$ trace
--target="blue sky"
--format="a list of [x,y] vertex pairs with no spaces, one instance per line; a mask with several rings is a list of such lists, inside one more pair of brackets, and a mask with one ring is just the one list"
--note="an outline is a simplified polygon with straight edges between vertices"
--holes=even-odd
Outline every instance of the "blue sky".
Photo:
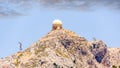
[[19,46],[18,42],[21,42],[23,45],[23,49],[25,49],[27,48],[42,37],[46,35],[49,31],[50,32],[52,26],[52,22],[54,19],[58,19],[62,20],[64,28],[73,31],[77,34],[84,37],[90,41],[92,41],[94,37],[99,40],[103,40],[107,45],[109,47],[120,47],[120,29],[120,10],[118,9],[116,10],[111,8],[101,7],[95,7],[95,9],[93,10],[83,10],[65,9],[58,9],[54,8],[38,7],[34,6],[30,9],[24,10],[23,9],[19,11],[25,12],[22,15],[18,13],[17,14],[19,15],[10,14],[12,12],[8,12],[9,14],[0,17],[0,46],[1,44],[0,51],[0,57],[3,57],[11,55],[19,51]]

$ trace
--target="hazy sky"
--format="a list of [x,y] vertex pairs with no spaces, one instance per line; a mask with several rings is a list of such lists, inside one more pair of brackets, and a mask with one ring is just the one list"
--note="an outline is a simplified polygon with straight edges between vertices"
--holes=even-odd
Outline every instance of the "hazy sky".
[[50,32],[52,26],[52,22],[54,19],[58,19],[62,20],[64,29],[68,29],[73,31],[77,34],[84,37],[90,41],[94,39],[91,39],[94,37],[99,40],[103,40],[107,45],[109,47],[120,47],[120,0],[73,0],[75,1],[69,0],[0,0],[0,46],[1,44],[0,51],[0,57],[3,57],[8,56],[15,53],[19,51],[19,46],[18,42],[21,42],[23,45],[23,49],[25,49],[44,36],[49,32]]

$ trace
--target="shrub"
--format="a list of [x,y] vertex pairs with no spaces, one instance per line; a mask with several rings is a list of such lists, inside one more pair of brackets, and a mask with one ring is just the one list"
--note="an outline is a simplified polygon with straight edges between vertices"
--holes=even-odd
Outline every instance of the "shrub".
[[117,66],[113,65],[112,68],[117,68]]
[[53,63],[54,68],[60,68],[60,66],[55,63]]

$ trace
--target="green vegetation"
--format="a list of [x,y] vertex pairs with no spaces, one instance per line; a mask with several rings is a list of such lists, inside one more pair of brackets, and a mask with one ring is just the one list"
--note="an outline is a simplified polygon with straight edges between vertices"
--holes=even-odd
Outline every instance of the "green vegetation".
[[15,66],[18,66],[20,63],[19,59],[16,59],[15,64],[14,62]]
[[53,63],[54,67],[55,68],[60,68],[60,66],[55,63]]
[[24,54],[19,54],[18,57],[19,60],[23,55]]
[[118,67],[114,65],[113,64],[112,68],[120,68],[120,66]]
[[37,53],[44,51],[46,47],[47,46],[43,46],[39,47],[39,48],[35,50],[35,54],[39,54]]
[[113,65],[112,68],[117,68],[117,66]]
[[18,66],[20,64],[20,60],[19,60],[23,55],[24,54],[20,54],[16,57],[18,58],[16,59],[14,64],[16,65],[14,66]]
[[16,65],[14,66],[18,66],[20,64],[20,60],[19,60],[23,55],[24,54],[19,54],[14,64]]
[[65,53],[60,51],[61,50],[56,50],[56,53],[61,56],[64,57],[68,58],[66,57],[68,57]]

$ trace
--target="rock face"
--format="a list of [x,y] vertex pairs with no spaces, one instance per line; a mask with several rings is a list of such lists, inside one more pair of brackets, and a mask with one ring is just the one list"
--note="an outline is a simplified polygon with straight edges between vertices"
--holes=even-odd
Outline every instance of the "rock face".
[[92,46],[91,44],[90,49],[95,58],[98,63],[101,63],[105,66],[110,67],[110,60],[109,62],[110,57],[109,52],[108,52],[106,44],[102,41],[100,40],[101,41],[96,41],[92,42]]
[[110,57],[110,59],[112,66],[116,66],[116,68],[120,68],[120,48],[108,48],[109,53]]
[[[61,24],[57,25],[53,25],[55,28],[44,37],[39,40],[35,43],[25,50],[23,51],[2,59],[0,59],[0,68],[112,68],[112,65],[120,61],[113,60],[111,50],[112,49],[108,49],[106,45],[103,41],[99,40],[93,41],[88,41],[83,37],[77,35],[73,32],[68,30],[63,29]],[[116,53],[115,53],[116,55],[119,54],[120,50]],[[118,56],[117,57],[120,59]],[[114,62],[113,64],[112,61]],[[113,49],[112,50],[113,52]]]

